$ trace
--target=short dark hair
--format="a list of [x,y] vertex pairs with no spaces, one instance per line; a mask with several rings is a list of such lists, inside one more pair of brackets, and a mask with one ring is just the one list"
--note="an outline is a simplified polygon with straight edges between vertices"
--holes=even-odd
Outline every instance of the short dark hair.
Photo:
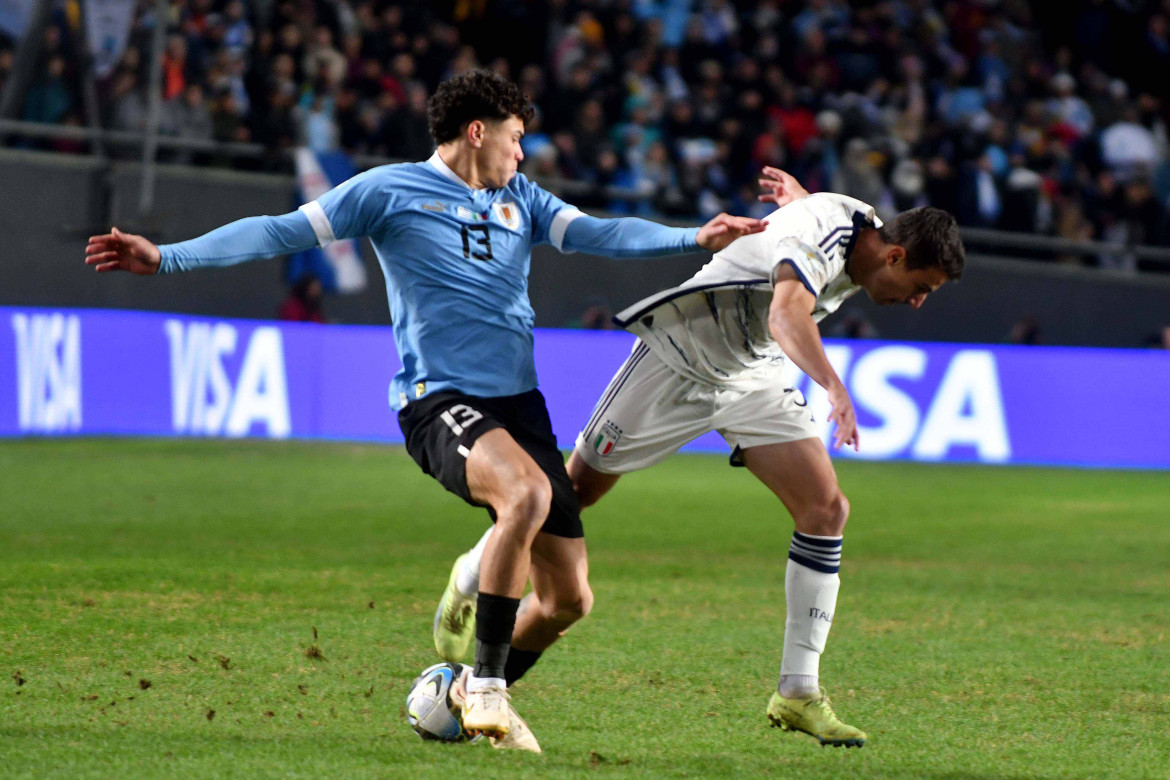
[[503,121],[514,115],[526,124],[533,117],[534,109],[527,94],[511,81],[491,71],[476,69],[443,81],[428,102],[428,121],[430,133],[436,144],[443,144],[458,138],[468,124],[474,120],[491,121]]
[[905,249],[907,268],[914,269],[936,266],[941,268],[950,280],[958,280],[962,275],[965,259],[965,249],[960,236],[957,221],[950,213],[938,208],[926,206],[909,210],[898,215],[893,221],[882,226],[880,233],[884,243],[901,246]]

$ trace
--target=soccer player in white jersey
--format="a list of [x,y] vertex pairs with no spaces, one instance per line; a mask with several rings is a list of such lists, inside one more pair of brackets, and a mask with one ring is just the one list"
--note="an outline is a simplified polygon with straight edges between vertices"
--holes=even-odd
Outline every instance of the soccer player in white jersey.
[[305,250],[337,239],[369,237],[384,273],[401,369],[393,380],[391,397],[411,455],[426,473],[471,504],[489,509],[498,530],[482,552],[483,568],[471,610],[477,615],[475,665],[462,685],[464,728],[491,736],[494,745],[540,751],[535,739],[511,706],[506,688],[510,646],[542,646],[545,614],[533,610],[517,618],[517,608],[529,577],[545,605],[579,602],[578,580],[561,576],[564,567],[585,556],[580,511],[537,384],[533,351],[533,311],[526,291],[532,245],[548,242],[558,249],[621,257],[640,257],[725,248],[733,239],[764,229],[758,220],[720,215],[698,229],[670,228],[636,218],[600,219],[587,216],[518,174],[525,123],[534,113],[527,96],[508,80],[486,71],[472,71],[443,82],[428,103],[428,121],[438,150],[425,162],[382,166],[358,175],[290,214],[242,219],[189,241],[158,247],[145,238],[114,230],[89,239],[85,261],[99,272],[166,273],[221,266]]
[[[789,359],[829,393],[835,445],[859,446],[857,423],[848,392],[825,355],[816,323],[862,289],[878,304],[904,304],[916,309],[947,280],[961,277],[965,254],[953,216],[929,206],[902,213],[889,225],[882,225],[869,204],[838,194],[809,195],[790,175],[765,168],[772,199],[781,207],[767,218],[764,232],[741,238],[719,253],[689,281],[632,305],[614,319],[640,338],[611,382],[579,436],[567,467],[582,508],[597,502],[624,473],[652,466],[700,435],[717,430],[732,448],[731,465],[747,467],[785,506],[795,522],[785,577],[787,611],[779,683],[767,706],[767,719],[782,729],[806,732],[829,746],[863,746],[865,732],[840,721],[819,681],[819,663],[836,610],[843,532],[850,509],[801,392],[786,386],[780,372]],[[439,654],[453,659],[467,651],[468,594],[474,593],[477,558],[491,530],[474,549],[458,560],[436,616],[435,641]],[[544,623],[545,648],[588,610],[591,598],[585,598],[572,609],[552,614]],[[559,576],[580,581],[579,590],[588,594],[584,554]]]

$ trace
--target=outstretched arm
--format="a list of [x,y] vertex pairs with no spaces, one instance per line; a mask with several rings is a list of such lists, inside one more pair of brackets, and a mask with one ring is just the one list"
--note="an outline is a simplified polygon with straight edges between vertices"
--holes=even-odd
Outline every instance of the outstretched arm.
[[759,220],[721,214],[700,228],[675,228],[638,218],[601,219],[581,214],[572,219],[565,229],[563,247],[566,251],[578,251],[618,258],[647,257],[692,252],[701,249],[718,252],[739,237],[762,231],[765,225]]
[[140,275],[172,273],[202,267],[224,267],[251,260],[302,251],[318,245],[318,239],[308,218],[301,210],[280,216],[262,216],[245,218],[216,229],[200,237],[175,244],[156,246],[144,237],[123,232],[114,227],[109,234],[91,237],[86,248],[86,264],[96,266],[97,272],[124,271]]
[[816,299],[789,264],[778,268],[775,276],[774,291],[768,317],[769,331],[789,359],[815,382],[826,390],[832,407],[829,420],[837,424],[834,446],[852,445],[856,451],[859,445],[856,418],[848,392],[827,358],[817,325],[812,314]]

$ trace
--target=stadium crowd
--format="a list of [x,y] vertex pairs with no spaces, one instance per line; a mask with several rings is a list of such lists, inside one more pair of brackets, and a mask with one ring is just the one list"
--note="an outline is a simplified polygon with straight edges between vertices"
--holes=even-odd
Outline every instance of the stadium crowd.
[[[171,4],[163,62],[164,132],[188,138],[259,142],[275,152],[263,166],[289,166],[284,150],[295,145],[400,159],[423,159],[431,153],[425,102],[440,80],[474,67],[492,68],[520,82],[539,109],[524,141],[526,174],[594,185],[574,199],[579,205],[641,215],[707,217],[722,210],[755,215],[767,210],[756,199],[756,174],[764,163],[787,168],[813,190],[838,190],[870,202],[886,217],[914,205],[932,204],[954,212],[962,224],[1125,244],[1170,244],[1170,160],[1167,125],[1170,60],[1170,1],[1071,0],[1050,17],[1020,0],[887,0],[848,3],[837,0],[461,0],[386,3],[379,0],[178,0]],[[25,97],[24,120],[84,124],[78,67],[75,0],[68,1],[47,34],[38,76]],[[103,126],[136,132],[145,128],[153,2],[141,0],[129,46],[114,73],[98,84]],[[1137,267],[1132,255],[1061,258],[1069,262]],[[0,82],[13,67],[13,42],[0,38]],[[180,152],[169,159],[197,163],[212,161],[207,155]],[[55,149],[81,148],[74,142],[53,142]],[[635,197],[613,197],[616,187]]]

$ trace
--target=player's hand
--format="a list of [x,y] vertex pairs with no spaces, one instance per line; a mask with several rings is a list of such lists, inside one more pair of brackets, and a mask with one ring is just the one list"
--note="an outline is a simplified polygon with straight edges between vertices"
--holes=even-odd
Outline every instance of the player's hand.
[[779,207],[808,196],[810,193],[790,174],[782,170],[766,165],[762,170],[759,185],[769,191],[760,194],[757,200],[773,203]]
[[761,220],[753,218],[731,216],[725,213],[721,213],[703,226],[698,233],[697,242],[701,248],[711,251],[719,251],[725,248],[735,240],[743,236],[760,232],[764,230],[766,224]]
[[828,396],[832,409],[828,419],[837,425],[834,435],[834,449],[840,448],[842,444],[852,446],[856,452],[859,446],[859,436],[855,413],[847,391],[843,385],[838,385],[828,390]]
[[124,271],[138,275],[148,275],[157,273],[161,259],[160,251],[157,246],[142,236],[122,232],[113,227],[110,233],[90,237],[85,252],[85,265],[96,266],[96,272]]

